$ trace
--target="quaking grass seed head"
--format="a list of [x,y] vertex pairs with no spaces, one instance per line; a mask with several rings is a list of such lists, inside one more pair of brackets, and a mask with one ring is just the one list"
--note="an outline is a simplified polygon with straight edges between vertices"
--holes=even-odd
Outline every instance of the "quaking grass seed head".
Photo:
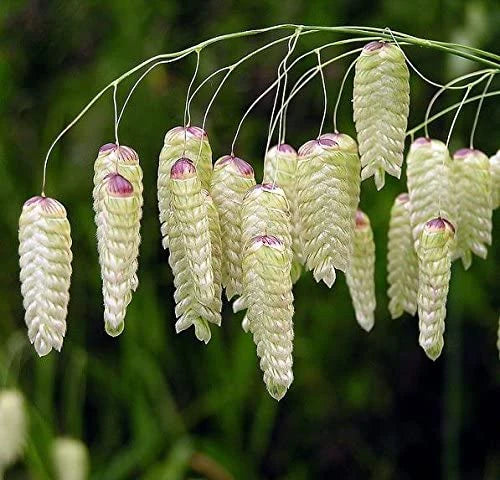
[[16,462],[22,455],[26,442],[28,431],[28,420],[24,397],[20,391],[12,389],[0,390],[0,475],[9,466]]
[[59,437],[54,440],[51,453],[53,465],[57,480],[87,480],[88,478],[90,463],[88,450],[85,444],[79,440],[66,437]]
[[28,337],[40,356],[47,355],[52,349],[61,350],[66,330],[66,320],[69,295],[72,256],[71,249],[71,231],[64,206],[55,199],[37,195],[25,202],[19,221],[19,245],[21,289],[25,311],[25,322],[28,328]]

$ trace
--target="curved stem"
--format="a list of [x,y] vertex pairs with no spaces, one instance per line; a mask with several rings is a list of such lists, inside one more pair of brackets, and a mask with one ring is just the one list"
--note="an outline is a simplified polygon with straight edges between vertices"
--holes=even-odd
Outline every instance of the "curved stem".
[[[430,114],[432,108],[434,104],[443,92],[448,89],[452,89],[461,88],[459,89],[467,88],[483,81],[489,73],[484,76],[485,72],[491,72],[491,70],[481,70],[458,77],[452,80],[445,85],[441,87],[439,91],[435,93],[428,105],[425,116],[425,120],[427,120]],[[453,85],[467,79],[479,75],[484,75],[479,79],[459,87],[453,87]],[[424,126],[425,135],[429,139],[429,134],[427,124]]]
[[481,98],[478,105],[475,116],[472,129],[471,128],[470,143],[470,149],[473,149],[474,138],[480,114],[484,100],[484,97],[489,88],[490,85],[494,77],[495,73],[492,73],[486,83],[482,93]]
[[451,137],[456,121],[463,106],[473,86],[469,86],[466,91],[460,104],[455,114],[450,127],[446,142],[446,147],[448,148]]
[[86,113],[108,89],[117,85],[126,78],[150,64],[159,60],[178,57],[195,51],[199,51],[209,45],[233,38],[246,37],[279,30],[295,30],[299,28],[304,31],[321,31],[343,33],[354,35],[375,35],[387,39],[394,39],[425,48],[430,48],[452,54],[490,66],[498,70],[500,66],[500,56],[492,53],[460,45],[449,43],[423,39],[394,31],[389,36],[384,29],[372,27],[346,26],[333,27],[329,26],[310,26],[294,24],[280,24],[273,26],[220,35],[209,39],[177,52],[156,55],[138,64],[111,82],[98,92],[74,119],[56,137],[50,146],[46,155],[44,163],[42,185],[42,195],[45,195],[46,169],[49,156],[58,142]]
[[495,96],[500,95],[500,90],[496,90],[498,91],[489,92],[483,95],[478,95],[467,99],[467,100],[459,102],[446,108],[435,114],[427,120],[407,131],[406,136],[411,136],[420,130],[425,127],[426,124],[431,123],[436,120],[459,107],[476,101],[481,100],[481,98],[487,98]]
[[345,83],[351,70],[353,69],[357,61],[357,59],[355,59],[350,65],[346,71],[343,77],[339,91],[334,109],[333,118],[334,133],[338,133],[337,124],[337,115],[338,109],[343,91]]
[[322,86],[323,96],[323,101],[324,105],[322,118],[319,129],[318,138],[321,136],[325,121],[326,117],[328,101],[327,96],[327,92],[325,80],[321,60],[321,54],[319,50],[316,51],[317,54],[318,66]]

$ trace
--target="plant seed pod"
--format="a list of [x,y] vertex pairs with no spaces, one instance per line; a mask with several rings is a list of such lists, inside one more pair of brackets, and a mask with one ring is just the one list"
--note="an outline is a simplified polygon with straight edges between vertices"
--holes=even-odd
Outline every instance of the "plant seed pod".
[[495,209],[500,207],[500,150],[498,150],[496,154],[489,159],[490,165],[490,171],[492,182],[492,208]]
[[[99,150],[97,158],[94,164],[94,169],[93,208],[96,213],[95,218],[96,227],[99,227],[101,220],[98,213],[103,211],[97,204],[101,199],[98,194],[103,193],[101,185],[108,174],[113,173],[118,173],[126,179],[133,185],[134,193],[140,206],[139,217],[139,223],[142,217],[143,195],[143,173],[139,163],[139,158],[135,150],[129,147],[112,143],[109,143],[102,146]],[[131,287],[134,292],[137,289],[139,281],[137,276],[138,264],[137,260],[131,265]],[[140,234],[137,238],[138,243],[137,248],[138,250],[141,239]]]
[[[241,210],[241,240],[243,259],[246,255],[246,251],[249,247],[254,237],[261,235],[270,235],[278,237],[290,250],[292,244],[291,233],[289,204],[284,191],[276,185],[265,183],[263,184],[258,184],[250,189],[244,197]],[[243,295],[233,303],[233,311],[237,312],[243,309],[247,308],[245,296]],[[248,319],[245,317],[242,324],[243,330],[248,331]],[[242,289],[245,290],[245,284]]]
[[222,248],[221,233],[219,215],[214,202],[208,191],[203,189],[202,193],[207,210],[207,214],[209,226],[212,260],[212,265],[214,280],[214,285],[215,293],[213,301],[213,310],[220,312],[222,309],[222,256]]
[[366,44],[356,62],[355,70],[353,96],[353,105],[354,119],[358,138],[362,169],[361,175],[362,181],[374,175],[378,191],[385,185],[385,172],[396,177],[400,178],[405,136],[409,111],[409,98],[410,94],[409,79],[409,74],[404,55],[399,47],[388,43],[377,41]]
[[218,159],[214,165],[211,188],[211,195],[219,214],[222,244],[222,283],[226,290],[226,297],[230,299],[242,293],[242,266],[241,217],[241,204],[246,193],[255,183],[254,172],[250,164],[237,157],[227,155]]
[[137,265],[141,209],[138,197],[134,193],[133,184],[118,173],[111,173],[104,178],[98,193],[100,199],[97,206],[96,216],[99,220],[97,232],[99,259],[103,284],[102,288],[104,301],[104,319],[106,332],[113,337],[122,334],[127,307],[132,298],[133,276],[137,273],[134,269]]
[[196,338],[207,343],[211,337],[209,323],[220,325],[221,321],[220,310],[220,299],[217,295],[214,279],[214,274],[212,254],[212,245],[206,198],[202,192],[202,187],[194,165],[188,158],[181,158],[172,165],[170,177],[170,208],[169,227],[170,249],[169,262],[174,274],[174,284],[176,288],[174,298],[176,303],[175,314],[178,319],[175,326],[177,334],[194,324]]
[[292,282],[295,283],[300,277],[304,260],[302,248],[300,221],[298,209],[297,186],[297,169],[298,155],[294,148],[287,144],[282,144],[272,147],[267,153],[264,160],[264,171],[263,182],[278,185],[282,188],[286,195],[290,206],[292,247],[294,258],[292,264]]
[[472,253],[484,259],[487,257],[487,245],[491,245],[492,239],[492,209],[491,200],[492,182],[489,159],[485,154],[477,150],[464,148],[454,153],[452,168],[453,183],[458,214],[457,244],[454,258],[461,257],[465,269],[469,268],[472,262]]
[[52,459],[55,473],[58,480],[87,480],[89,473],[89,453],[85,444],[79,440],[71,438],[59,437],[54,440],[52,447]]
[[436,218],[427,222],[422,230],[418,252],[419,266],[418,309],[419,321],[419,343],[430,359],[436,360],[441,353],[444,344],[443,335],[445,328],[446,304],[451,273],[451,251],[455,232],[452,224],[443,218]]
[[417,308],[418,276],[418,259],[415,251],[410,219],[409,195],[405,192],[396,197],[392,208],[389,227],[387,260],[388,270],[388,282],[389,310],[393,319],[400,317],[405,311],[411,315],[415,315]]
[[354,236],[354,248],[351,262],[349,268],[346,272],[346,280],[353,303],[358,324],[368,332],[372,329],[375,321],[374,314],[376,305],[375,286],[375,246],[373,238],[373,234],[368,216],[360,210],[358,210],[355,217],[356,224]]
[[448,219],[456,227],[456,212],[455,203],[451,181],[451,161],[448,150],[445,144],[437,140],[433,140],[421,137],[415,140],[411,146],[407,158],[407,181],[409,198],[410,218],[415,246],[418,250],[418,242],[426,222],[434,218],[441,216]]
[[19,234],[20,276],[23,305],[26,311],[25,322],[28,328],[28,336],[39,356],[47,355],[52,349],[61,350],[66,329],[66,320],[69,295],[72,256],[71,247],[71,231],[64,206],[53,198],[37,196],[25,201],[19,221]]
[[293,303],[292,284],[290,274],[293,253],[290,246],[274,236],[263,235],[255,237],[250,241],[243,260],[244,284],[244,294],[246,298],[248,310],[247,315],[250,330],[257,348],[257,353],[260,358],[260,366],[264,374],[264,381],[271,396],[277,400],[282,399],[293,380],[292,366],[293,362]]
[[299,150],[298,173],[298,200],[304,250],[307,268],[312,270],[317,283],[322,280],[331,288],[336,278],[335,268],[345,271],[348,269],[352,254],[356,207],[359,200],[359,160],[356,153],[347,142],[339,143],[329,138],[322,138],[305,143]]
[[0,393],[0,478],[5,469],[16,462],[22,455],[26,442],[28,426],[28,419],[26,413],[24,398],[21,392],[16,390],[2,390]]
[[158,178],[157,182],[158,190],[158,196],[159,216],[161,225],[162,241],[164,249],[168,248],[168,231],[169,205],[169,186],[170,172],[173,165],[176,161],[182,157],[190,159],[194,164],[197,169],[198,175],[203,189],[210,190],[211,179],[212,175],[212,153],[207,134],[203,129],[195,126],[185,127],[179,126],[173,128],[166,133],[164,140],[164,144],[159,156]]

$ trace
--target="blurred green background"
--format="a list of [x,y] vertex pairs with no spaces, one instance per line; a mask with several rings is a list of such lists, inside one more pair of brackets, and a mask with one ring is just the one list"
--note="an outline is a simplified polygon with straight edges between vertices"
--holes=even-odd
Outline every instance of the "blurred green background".
[[[54,150],[49,166],[47,193],[66,205],[72,226],[74,259],[67,335],[62,353],[39,359],[27,341],[18,279],[17,222],[23,201],[40,191],[43,156],[54,137],[101,87],[142,60],[159,53],[179,50],[217,34],[280,23],[386,26],[418,36],[465,43],[497,53],[500,40],[500,7],[498,1],[422,0],[418,2],[343,0],[250,1],[92,0],[0,0],[0,166],[2,214],[0,218],[0,373],[7,386],[21,388],[29,404],[31,423],[26,458],[7,472],[6,479],[53,479],[49,451],[52,437],[63,434],[82,439],[91,451],[92,479],[315,479],[500,479],[499,421],[500,381],[496,334],[498,318],[499,212],[495,212],[495,239],[487,261],[476,259],[468,273],[457,263],[453,265],[444,354],[433,364],[418,345],[417,319],[406,316],[393,322],[387,313],[385,255],[390,206],[396,194],[405,190],[405,183],[391,178],[378,194],[371,181],[363,183],[361,206],[372,219],[377,249],[377,308],[375,329],[368,335],[357,326],[343,275],[331,291],[305,274],[295,288],[295,382],[279,405],[266,393],[251,337],[240,330],[241,315],[233,315],[225,304],[223,324],[206,347],[196,340],[192,332],[175,335],[172,275],[161,245],[156,203],[157,158],[166,130],[181,123],[186,90],[194,68],[194,57],[154,70],[134,93],[121,124],[120,140],[138,150],[145,174],[145,209],[140,264],[140,286],[129,309],[124,333],[116,340],[105,335],[91,196],[93,164],[99,146],[114,139],[111,94],[106,95]],[[236,126],[248,104],[272,81],[287,46],[280,44],[233,73],[213,106],[207,126],[215,157],[228,153]],[[290,105],[287,141],[297,146],[317,135],[322,112],[321,83],[315,78]],[[269,95],[244,122],[235,153],[253,163],[259,181],[272,101]],[[202,52],[198,80],[285,32],[219,43]],[[410,59],[430,78],[441,83],[480,66],[430,50],[405,47]],[[499,148],[500,108],[497,98],[486,100],[476,136],[476,146],[490,155]],[[435,90],[412,74],[410,126],[419,123]],[[332,130],[331,113],[347,61],[334,64],[325,71],[329,101],[327,130]],[[459,118],[450,149],[466,146],[475,110],[468,105]],[[339,129],[353,135],[350,78],[339,111]],[[199,124],[217,82],[203,89],[192,105],[192,121]],[[344,36],[326,33],[305,36],[297,45],[298,53]],[[430,126],[430,135],[445,140],[451,120],[449,115]],[[450,92],[437,103],[436,110],[460,100],[460,92]],[[292,81],[316,61],[311,57],[291,73]],[[121,83],[118,96],[122,102],[132,82]],[[325,60],[343,50],[334,48],[324,52]]]

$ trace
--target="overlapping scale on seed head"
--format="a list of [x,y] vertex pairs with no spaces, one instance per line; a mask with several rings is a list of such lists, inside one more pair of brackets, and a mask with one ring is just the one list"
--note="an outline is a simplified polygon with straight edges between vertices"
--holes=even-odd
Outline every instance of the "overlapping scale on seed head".
[[283,189],[290,204],[292,247],[294,254],[292,266],[292,280],[294,284],[300,276],[302,268],[301,266],[304,262],[302,247],[300,219],[298,209],[297,186],[297,169],[298,155],[295,149],[291,146],[287,144],[281,144],[273,147],[267,152],[264,161],[264,176],[263,181],[269,183],[275,183]]
[[419,245],[417,252],[418,256],[419,270],[418,305],[419,327],[419,343],[430,359],[435,360],[440,356],[444,343],[443,335],[445,328],[446,304],[451,273],[451,258],[455,231],[453,225],[445,219],[439,217],[430,220],[425,224],[421,233]]
[[271,396],[278,400],[282,399],[293,380],[292,366],[293,362],[293,303],[292,284],[290,274],[292,258],[291,248],[278,238],[271,235],[258,235],[250,240],[243,261],[244,283],[244,295],[246,299],[248,324],[257,348],[257,353],[260,358],[260,366],[264,374],[264,381]]
[[451,159],[446,145],[441,141],[422,137],[417,139],[412,143],[407,158],[407,180],[409,199],[410,218],[414,240],[417,248],[420,236],[426,222],[441,215],[455,225],[457,215],[452,183]]
[[465,148],[457,151],[453,157],[452,167],[453,185],[457,210],[457,243],[454,257],[460,257],[466,269],[470,267],[472,260],[472,253],[484,259],[487,257],[487,247],[492,241],[492,204],[491,199],[492,181],[489,158],[479,150]]
[[188,158],[195,164],[202,187],[207,190],[210,190],[211,179],[212,175],[212,152],[207,134],[204,130],[199,127],[193,126],[185,127],[177,126],[167,132],[164,139],[164,144],[159,156],[158,177],[157,182],[159,215],[163,240],[162,241],[164,248],[168,248],[168,231],[169,203],[169,185],[170,171],[174,163],[182,157]]
[[353,98],[353,108],[362,166],[362,180],[374,176],[376,187],[380,190],[385,184],[385,172],[399,178],[403,159],[404,142],[409,110],[409,74],[404,55],[397,46],[382,42],[371,42],[365,46],[357,60],[355,67]]
[[418,272],[418,261],[415,249],[410,219],[410,201],[408,193],[402,193],[396,197],[391,210],[388,237],[387,265],[388,273],[388,282],[389,310],[393,319],[399,317],[406,312],[413,316],[417,310]]
[[370,331],[373,327],[375,321],[374,314],[376,305],[375,288],[375,247],[372,230],[368,216],[360,210],[357,210],[355,218],[355,227],[353,243],[354,247],[351,261],[349,267],[346,272],[346,279],[353,304],[357,321],[360,326],[366,331]]
[[498,150],[496,154],[490,157],[490,172],[492,180],[492,196],[491,194],[492,202],[492,208],[495,209],[500,207],[500,150]]
[[71,231],[64,206],[53,198],[37,196],[25,201],[19,221],[19,251],[21,272],[20,273],[21,289],[25,311],[25,322],[28,328],[28,336],[39,356],[47,355],[52,349],[61,350],[66,330],[66,319],[68,306],[72,256],[71,247]]
[[331,288],[336,278],[335,268],[346,271],[350,263],[353,245],[355,214],[359,198],[359,160],[357,154],[349,144],[350,142],[342,137],[340,143],[328,137],[307,142],[299,149],[297,193],[304,252],[308,269],[312,270],[316,281],[323,281]]
[[[102,197],[102,193],[101,186],[106,176],[112,173],[118,173],[126,179],[132,184],[134,192],[140,207],[139,216],[139,223],[142,217],[143,195],[143,174],[138,155],[135,150],[130,147],[113,143],[107,143],[100,148],[96,159],[94,163],[94,172],[93,205],[95,213],[95,222],[98,228],[102,221],[98,212],[102,211],[98,204]],[[138,279],[137,275],[138,265],[137,261],[131,265],[131,282],[132,290],[136,290],[138,286]],[[138,243],[137,247],[138,249],[141,239],[139,234],[137,238]]]
[[[175,293],[174,297],[176,304],[175,312],[177,320],[175,327],[178,333],[193,325],[196,337],[207,344],[211,337],[210,323],[221,325],[220,308],[221,304],[220,289],[215,283],[217,272],[214,276],[214,260],[212,256],[212,237],[216,232],[210,229],[209,218],[209,200],[202,190],[202,186],[195,165],[187,158],[181,158],[172,165],[169,177],[170,200],[168,224],[170,243],[169,263],[174,274]],[[215,245],[215,255],[217,255],[217,245]]]
[[139,199],[135,193],[133,184],[120,174],[116,173],[110,173],[103,179],[98,193],[99,199],[96,212],[99,261],[101,266],[102,288],[104,303],[104,319],[106,332],[112,336],[116,336],[123,332],[127,307],[131,300],[137,266],[137,260],[139,252],[141,207]]
[[215,162],[210,192],[219,215],[223,254],[222,259],[222,283],[226,290],[226,294],[229,300],[236,295],[242,295],[242,271],[241,208],[244,196],[255,184],[253,168],[245,161],[235,156],[227,155],[220,158]]

